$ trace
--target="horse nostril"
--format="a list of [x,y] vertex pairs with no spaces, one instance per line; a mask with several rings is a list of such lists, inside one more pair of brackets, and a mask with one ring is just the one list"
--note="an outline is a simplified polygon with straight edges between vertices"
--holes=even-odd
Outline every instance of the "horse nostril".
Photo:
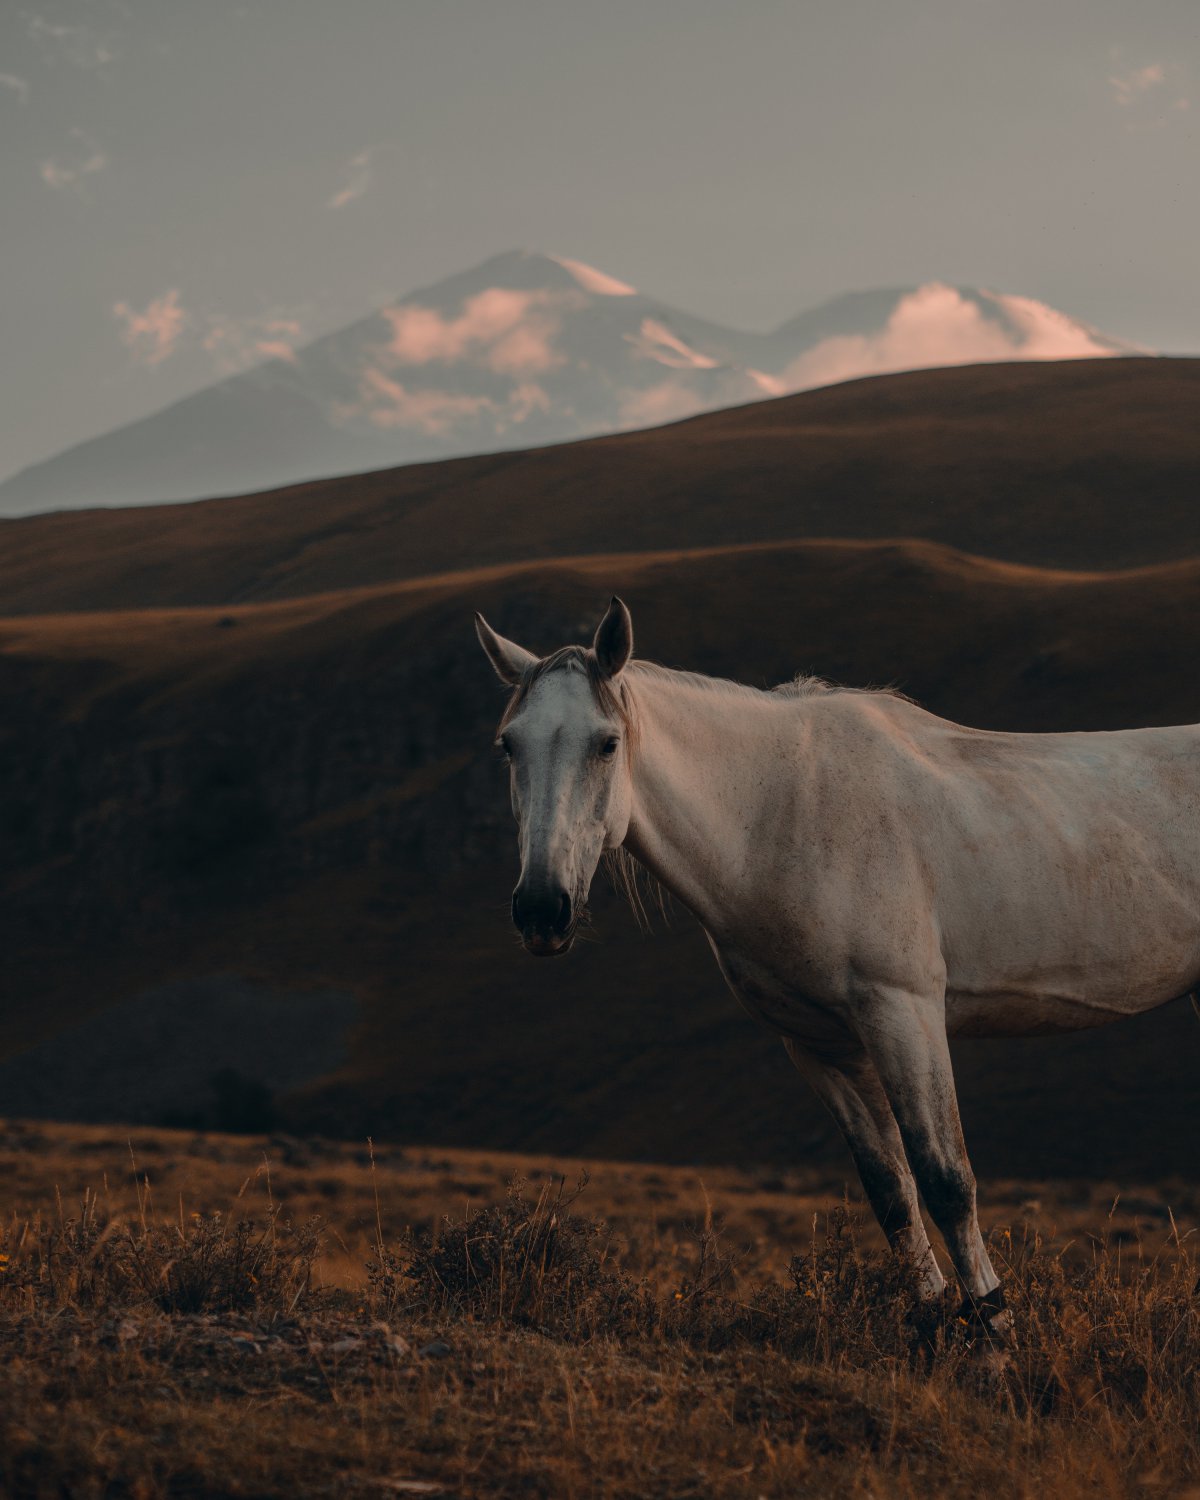
[[526,938],[532,932],[562,936],[570,931],[573,920],[573,909],[571,897],[566,891],[551,884],[532,890],[520,882],[513,893],[511,907],[513,924]]

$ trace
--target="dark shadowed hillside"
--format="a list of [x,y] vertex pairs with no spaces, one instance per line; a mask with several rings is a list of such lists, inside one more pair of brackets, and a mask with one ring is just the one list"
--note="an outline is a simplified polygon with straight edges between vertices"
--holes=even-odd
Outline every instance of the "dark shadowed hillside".
[[427,464],[196,505],[50,515],[0,523],[0,614],[267,600],[405,579],[461,568],[574,555],[817,537],[920,536],[975,553],[1044,566],[1103,569],[1200,554],[1200,360],[1102,359],[1052,364],[1001,364],[873,378],[700,417],[674,426],[544,449]]
[[[612,588],[631,602],[644,655],[767,685],[806,668],[855,684],[895,681],[935,711],[988,727],[1078,728],[1200,719],[1200,681],[1187,664],[1200,653],[1200,561],[1108,575],[1041,571],[973,558],[929,542],[813,541],[500,567],[271,603],[15,618],[0,623],[0,929],[7,1003],[0,1015],[0,1087],[7,1111],[200,1121],[256,1129],[273,1123],[415,1140],[683,1160],[842,1160],[842,1148],[772,1041],[726,995],[700,933],[684,912],[645,939],[597,880],[595,937],[560,964],[536,964],[516,947],[505,910],[516,862],[505,782],[490,745],[503,696],[472,639],[473,608],[537,650],[587,635]],[[962,1048],[964,1108],[976,1165],[985,1172],[1195,1173],[1200,1127],[1195,1079],[1200,1029],[1185,1005],[1106,1032],[1066,1039]]]

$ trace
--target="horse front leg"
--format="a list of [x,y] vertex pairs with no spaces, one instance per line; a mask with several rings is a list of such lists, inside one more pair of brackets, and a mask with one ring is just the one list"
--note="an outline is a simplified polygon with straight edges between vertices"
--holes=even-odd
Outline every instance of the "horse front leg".
[[898,990],[878,989],[856,1003],[857,1030],[876,1071],[899,1128],[907,1158],[930,1214],[944,1239],[966,1298],[959,1316],[999,1337],[1007,1334],[1012,1316],[1004,1310],[1003,1292],[980,1233],[976,1204],[976,1184],[964,1141],[947,1038],[942,997],[912,995]]
[[898,1126],[877,1072],[865,1051],[859,1047],[827,1057],[785,1036],[784,1047],[801,1076],[805,1078],[838,1125],[848,1145],[870,1205],[893,1250],[914,1270],[919,1296],[926,1300],[941,1299],[945,1282],[936,1261],[919,1210],[916,1186],[907,1162]]

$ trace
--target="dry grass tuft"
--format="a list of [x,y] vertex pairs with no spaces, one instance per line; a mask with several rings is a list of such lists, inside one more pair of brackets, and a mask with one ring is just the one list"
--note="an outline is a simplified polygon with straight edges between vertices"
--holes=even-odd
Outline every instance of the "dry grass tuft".
[[143,1213],[132,1222],[108,1218],[100,1209],[96,1195],[88,1193],[75,1216],[60,1215],[55,1221],[35,1219],[12,1225],[0,1236],[0,1307],[7,1311],[101,1310],[147,1306],[165,1313],[252,1312],[262,1317],[291,1316],[312,1293],[314,1267],[321,1248],[320,1227],[315,1219],[296,1226],[283,1218],[277,1205],[269,1205],[263,1223],[213,1212],[180,1214],[177,1223],[154,1223]]
[[602,1220],[573,1213],[572,1207],[587,1187],[587,1175],[582,1173],[574,1190],[567,1193],[564,1180],[545,1185],[530,1199],[523,1179],[511,1180],[504,1202],[483,1208],[456,1222],[446,1217],[436,1231],[409,1232],[395,1252],[378,1245],[366,1268],[375,1306],[384,1315],[419,1309],[427,1313],[535,1329],[574,1340],[633,1329],[646,1321],[654,1300],[647,1288],[616,1268],[606,1227]]

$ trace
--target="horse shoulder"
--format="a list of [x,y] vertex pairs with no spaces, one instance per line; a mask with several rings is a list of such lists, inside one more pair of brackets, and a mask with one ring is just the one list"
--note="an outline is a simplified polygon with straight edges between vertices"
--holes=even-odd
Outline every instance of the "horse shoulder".
[[927,854],[921,838],[921,824],[939,816],[939,791],[908,730],[891,718],[889,701],[865,694],[830,695],[807,705],[791,751],[792,800],[784,807],[772,801],[755,886],[771,919],[763,922],[762,952],[770,970],[794,993],[824,1003],[876,982],[923,992],[936,991],[942,971]]

